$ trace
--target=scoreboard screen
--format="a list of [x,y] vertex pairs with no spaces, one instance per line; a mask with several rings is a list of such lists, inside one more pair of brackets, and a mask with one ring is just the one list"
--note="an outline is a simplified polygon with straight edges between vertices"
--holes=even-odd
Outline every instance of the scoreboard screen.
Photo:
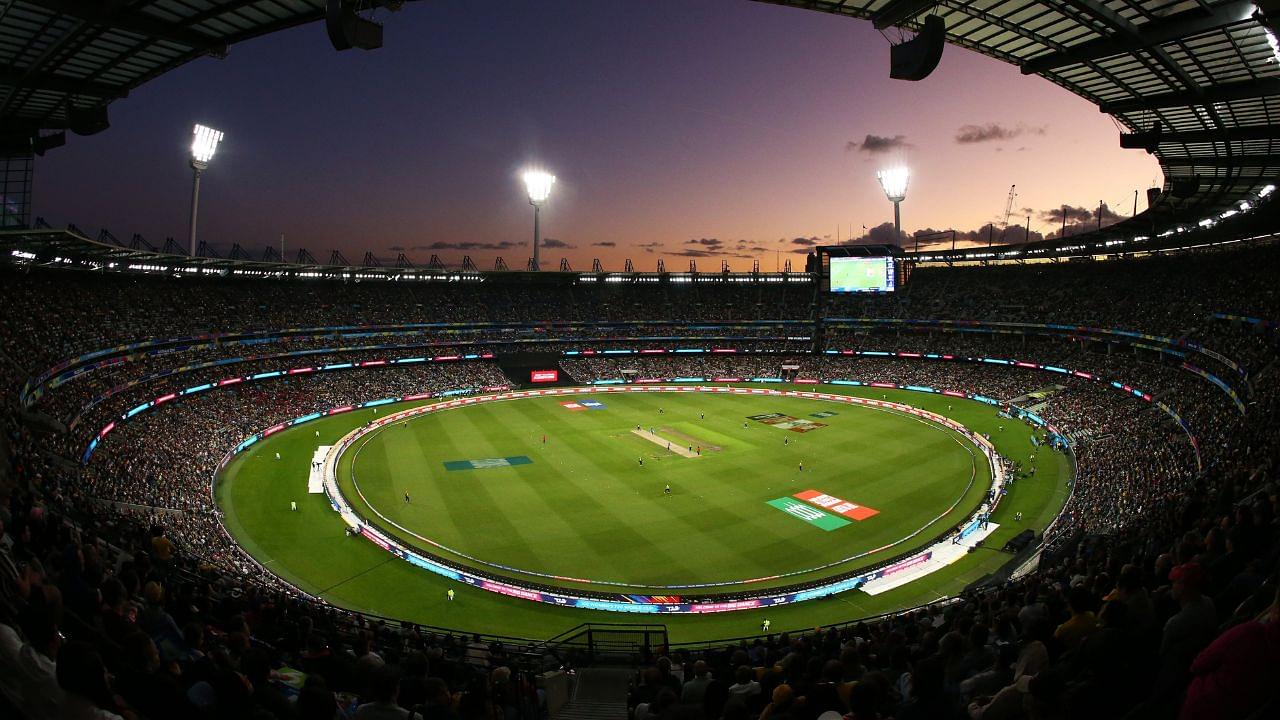
[[892,257],[864,258],[830,257],[829,290],[834,293],[876,293],[891,292],[895,290],[896,271],[895,262]]
[[559,379],[558,370],[550,369],[552,370],[531,370],[530,381],[534,383],[557,382]]

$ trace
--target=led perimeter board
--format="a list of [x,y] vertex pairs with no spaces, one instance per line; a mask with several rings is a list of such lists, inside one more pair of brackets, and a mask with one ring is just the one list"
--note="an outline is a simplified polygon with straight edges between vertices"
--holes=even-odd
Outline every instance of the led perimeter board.
[[895,261],[893,257],[831,257],[829,264],[829,290],[834,293],[879,293],[895,291],[896,275]]

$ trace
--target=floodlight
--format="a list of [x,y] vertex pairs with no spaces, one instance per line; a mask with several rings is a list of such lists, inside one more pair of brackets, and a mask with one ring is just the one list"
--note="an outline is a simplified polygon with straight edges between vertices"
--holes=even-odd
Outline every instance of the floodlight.
[[556,180],[555,176],[540,170],[531,170],[524,173],[523,178],[530,203],[537,206],[545,202],[549,196],[552,187]]
[[877,172],[877,178],[888,199],[894,204],[894,228],[895,232],[894,243],[899,242],[902,236],[901,232],[900,211],[899,205],[905,198],[907,192],[910,174],[908,168],[903,165],[882,170]]
[[905,165],[877,171],[877,178],[888,199],[892,202],[898,203],[905,199],[908,187],[910,174],[908,169]]
[[534,230],[532,266],[535,271],[540,269],[540,207],[545,203],[556,180],[555,176],[542,170],[528,170],[523,175],[523,180],[525,184],[529,203],[534,207]]
[[215,153],[218,145],[224,136],[223,132],[197,123],[193,130],[193,140],[191,148],[191,157],[193,164],[199,163],[205,166],[211,160]]
[[193,183],[189,225],[189,234],[190,256],[194,258],[197,254],[196,233],[198,214],[199,190],[202,171],[208,169],[208,164],[214,155],[217,147],[224,136],[223,132],[197,123],[193,129],[193,139],[191,147],[190,165],[193,170]]

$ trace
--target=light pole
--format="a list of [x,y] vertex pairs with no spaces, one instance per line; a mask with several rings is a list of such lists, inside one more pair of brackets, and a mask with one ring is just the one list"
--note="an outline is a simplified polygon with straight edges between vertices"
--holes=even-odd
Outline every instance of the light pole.
[[196,239],[200,182],[201,174],[207,167],[214,154],[219,143],[225,137],[223,132],[197,123],[193,130],[190,164],[193,170],[193,184],[189,228],[190,257],[195,257],[197,248]]
[[533,266],[534,271],[540,271],[540,228],[539,221],[540,207],[546,202],[552,187],[556,180],[555,176],[540,170],[531,170],[524,173],[523,178],[526,188],[529,202],[534,208]]
[[908,186],[910,173],[906,166],[898,166],[876,172],[876,176],[887,197],[894,205],[894,215],[895,243],[901,240],[900,204],[905,198]]

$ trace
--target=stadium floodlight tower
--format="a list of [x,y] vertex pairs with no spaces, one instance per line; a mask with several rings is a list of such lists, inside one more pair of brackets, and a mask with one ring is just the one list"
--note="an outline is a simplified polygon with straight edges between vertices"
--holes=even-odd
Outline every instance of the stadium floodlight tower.
[[207,168],[216,151],[218,145],[224,136],[223,132],[197,123],[193,130],[190,164],[193,170],[193,185],[189,225],[189,234],[190,254],[194,259],[197,249],[196,238],[199,194],[201,173]]
[[533,266],[535,271],[540,270],[540,230],[539,219],[540,207],[545,203],[556,180],[555,176],[541,170],[529,170],[524,173],[523,178],[526,188],[529,202],[534,208]]
[[876,175],[879,182],[888,199],[894,204],[894,224],[895,234],[894,245],[898,244],[901,238],[900,204],[905,198],[908,188],[910,172],[906,166],[898,166],[878,171]]

